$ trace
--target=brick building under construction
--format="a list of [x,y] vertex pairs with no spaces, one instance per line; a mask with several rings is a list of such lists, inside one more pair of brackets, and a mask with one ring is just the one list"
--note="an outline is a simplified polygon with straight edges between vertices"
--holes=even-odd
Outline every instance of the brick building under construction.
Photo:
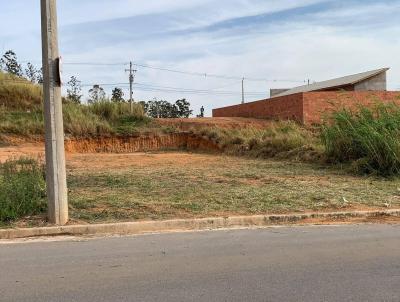
[[343,108],[354,109],[361,105],[366,106],[372,106],[376,101],[391,102],[396,101],[400,103],[400,92],[387,92],[386,74],[389,68],[383,68],[376,70],[370,71],[307,85],[297,87],[290,89],[279,89],[271,90],[271,98],[263,100],[236,105],[221,108],[213,109],[213,117],[243,117],[277,119],[290,119],[298,121],[304,124],[311,124],[320,123],[323,118],[333,111]]

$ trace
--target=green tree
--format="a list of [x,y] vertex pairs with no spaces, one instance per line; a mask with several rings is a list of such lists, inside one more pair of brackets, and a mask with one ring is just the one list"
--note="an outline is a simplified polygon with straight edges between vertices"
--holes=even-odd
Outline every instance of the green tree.
[[114,102],[124,102],[124,97],[123,99],[124,94],[121,88],[115,87],[112,91],[112,95],[111,100]]
[[94,85],[89,91],[89,97],[88,102],[91,103],[95,103],[101,101],[105,99],[106,95],[103,88],[99,85]]
[[12,50],[8,50],[3,56],[0,61],[0,65],[2,66],[2,70],[3,70],[8,73],[21,77],[23,76],[22,68],[20,64],[18,62],[16,54]]
[[71,76],[70,81],[67,82],[68,87],[67,90],[67,99],[72,102],[77,103],[81,103],[82,93],[81,85],[79,80],[74,76]]
[[33,83],[37,83],[38,79],[38,72],[39,72],[35,67],[34,65],[29,62],[27,64],[27,68],[25,70],[25,75],[27,79]]
[[193,110],[190,110],[190,103],[184,99],[180,99],[175,102],[175,106],[177,107],[177,113],[178,117],[187,118],[189,118],[190,115],[192,115]]
[[178,100],[173,104],[167,101],[154,99],[147,102],[140,102],[142,105],[147,115],[154,118],[188,118],[192,114],[192,110],[190,110],[190,103],[184,99]]

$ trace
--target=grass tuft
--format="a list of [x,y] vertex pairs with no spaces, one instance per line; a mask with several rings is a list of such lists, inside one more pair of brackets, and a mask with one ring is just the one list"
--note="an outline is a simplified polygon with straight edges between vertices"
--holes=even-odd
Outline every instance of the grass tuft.
[[332,162],[337,163],[350,163],[354,170],[358,173],[375,174],[383,176],[391,176],[400,174],[400,106],[393,104],[387,104],[379,103],[373,108],[362,107],[359,111],[355,112],[347,110],[342,110],[334,114],[332,123],[324,125],[322,133],[322,140],[325,146],[327,155]]
[[38,214],[44,212],[46,209],[46,202],[45,200],[46,192],[44,167],[35,160],[34,159],[21,157],[22,158],[9,160],[4,163],[0,164],[0,223],[8,223],[25,216]]

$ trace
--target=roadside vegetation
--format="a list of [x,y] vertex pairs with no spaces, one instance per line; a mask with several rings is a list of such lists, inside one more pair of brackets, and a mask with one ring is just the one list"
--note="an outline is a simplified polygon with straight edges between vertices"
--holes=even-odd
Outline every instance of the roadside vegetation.
[[30,158],[22,158],[9,160],[4,163],[0,163],[0,225],[10,223],[20,218],[45,212],[46,208],[46,202],[45,198],[46,194],[44,167],[35,160]]
[[323,126],[322,131],[322,140],[324,144],[326,155],[329,161],[333,163],[344,163],[349,164],[354,172],[361,174],[376,174],[382,176],[394,176],[400,174],[400,106],[393,104],[376,104],[375,108],[361,108],[357,111],[353,111],[344,110],[334,113],[332,122]]

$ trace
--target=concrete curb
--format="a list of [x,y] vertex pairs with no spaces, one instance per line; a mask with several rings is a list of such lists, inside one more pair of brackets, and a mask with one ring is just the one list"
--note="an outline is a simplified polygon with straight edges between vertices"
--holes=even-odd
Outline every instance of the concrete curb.
[[11,239],[43,236],[78,235],[131,235],[158,232],[198,230],[203,230],[225,228],[250,227],[256,227],[300,223],[315,219],[338,220],[361,218],[394,217],[400,217],[400,208],[395,210],[373,211],[337,212],[325,213],[316,213],[285,215],[270,215],[242,216],[193,219],[183,219],[160,221],[149,221],[118,223],[83,225],[74,225],[32,228],[22,228],[6,229],[0,230],[0,239]]

